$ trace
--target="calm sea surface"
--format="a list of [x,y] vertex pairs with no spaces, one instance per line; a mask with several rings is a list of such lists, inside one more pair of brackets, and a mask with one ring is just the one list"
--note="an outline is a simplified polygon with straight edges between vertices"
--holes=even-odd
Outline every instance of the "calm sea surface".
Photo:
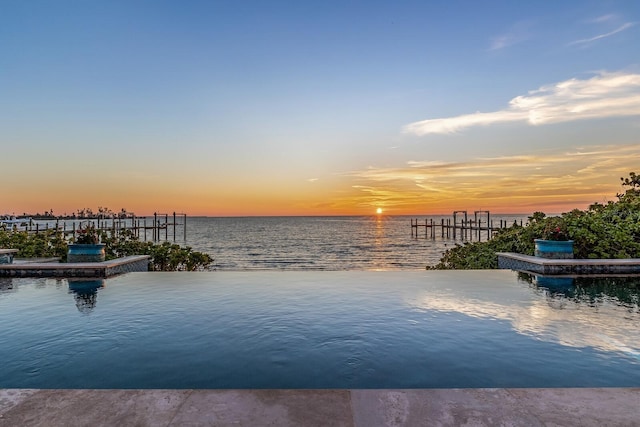
[[[436,229],[435,238],[425,237],[425,227],[419,229],[418,238],[412,236],[411,219],[417,219],[423,225],[426,219],[440,225],[442,217],[451,220],[451,216],[406,217],[402,216],[363,216],[363,217],[228,217],[221,218],[201,217],[187,217],[186,239],[184,239],[181,226],[177,227],[177,242],[191,246],[194,250],[206,252],[215,258],[213,269],[220,270],[423,270],[425,266],[437,263],[445,250],[465,241],[478,241],[478,235],[467,236],[467,240],[442,237],[440,228]],[[499,226],[501,219],[506,224],[528,220],[525,215],[492,216],[494,226]],[[486,240],[486,232],[482,232],[480,239]]]

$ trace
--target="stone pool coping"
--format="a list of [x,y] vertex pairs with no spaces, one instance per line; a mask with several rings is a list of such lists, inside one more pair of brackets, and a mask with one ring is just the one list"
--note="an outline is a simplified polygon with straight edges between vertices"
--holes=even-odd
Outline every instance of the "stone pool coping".
[[148,267],[150,256],[146,255],[135,255],[102,262],[72,263],[46,262],[51,260],[41,260],[44,262],[19,262],[11,264],[0,264],[0,277],[84,277],[105,278],[120,274],[131,272],[135,272],[148,271]]
[[76,426],[83,425],[102,426],[125,425],[148,426],[236,426],[240,425],[261,426],[270,425],[285,426],[341,426],[364,427],[437,425],[442,426],[472,425],[477,426],[509,425],[514,426],[637,426],[640,388],[570,388],[486,389],[379,389],[373,390],[349,389],[205,390],[121,390],[0,389],[0,426]]
[[596,274],[640,274],[640,259],[636,258],[630,259],[549,259],[515,253],[498,252],[498,269],[509,269],[519,271],[524,271],[542,274],[551,275],[583,274],[587,275]]

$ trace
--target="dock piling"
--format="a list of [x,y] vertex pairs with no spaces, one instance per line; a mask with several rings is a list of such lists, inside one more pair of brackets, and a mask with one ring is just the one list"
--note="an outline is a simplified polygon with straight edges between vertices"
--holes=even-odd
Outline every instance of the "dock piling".
[[[174,212],[170,222],[170,214],[160,214],[155,212],[151,218],[152,224],[147,223],[148,216],[139,217],[132,215],[123,217],[119,216],[107,217],[103,216],[86,218],[73,216],[74,217],[63,216],[31,219],[25,224],[20,227],[14,226],[13,230],[36,234],[53,230],[67,236],[75,236],[77,231],[85,226],[91,226],[108,233],[112,236],[116,235],[127,230],[135,237],[144,241],[148,240],[147,230],[152,232],[152,241],[158,241],[162,239],[161,230],[165,231],[164,240],[168,241],[171,234],[174,242],[180,237],[178,230],[182,225],[182,240],[187,241],[187,214]],[[169,232],[171,226],[174,231]],[[164,215],[164,222],[161,220]]]
[[[486,239],[489,240],[498,229],[510,227],[507,220],[500,220],[499,227],[495,227],[489,210],[482,210],[474,211],[473,219],[470,218],[467,211],[462,210],[460,211],[454,211],[451,218],[441,218],[440,223],[435,223],[433,218],[425,219],[423,224],[420,219],[410,219],[411,229],[411,236],[418,239],[421,227],[425,227],[424,237],[435,239],[436,235],[436,228],[440,227],[440,236],[442,239],[451,238],[455,240],[459,238],[463,240],[472,239],[482,240],[483,231],[486,231]],[[522,219],[519,224],[522,225]]]

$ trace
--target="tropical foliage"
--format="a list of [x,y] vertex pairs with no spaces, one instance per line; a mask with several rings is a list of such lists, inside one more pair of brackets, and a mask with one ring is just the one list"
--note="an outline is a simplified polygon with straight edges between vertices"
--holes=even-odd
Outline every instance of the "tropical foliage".
[[545,221],[545,225],[539,238],[544,240],[559,241],[565,241],[569,240],[568,235],[567,226],[565,221],[563,217],[550,217]]
[[80,244],[96,244],[100,242],[100,236],[96,227],[92,225],[88,225],[85,227],[80,227],[76,232],[77,234],[75,238],[75,243]]
[[9,231],[0,229],[0,248],[10,248],[19,250],[16,256],[25,258],[44,257],[66,257],[67,249],[67,242],[62,233],[49,230],[33,234],[22,231]]
[[459,245],[446,251],[438,264],[427,269],[478,269],[497,268],[497,252],[511,252],[534,255],[534,238],[549,238],[557,240],[569,239],[574,241],[574,258],[640,258],[640,176],[631,171],[629,178],[620,178],[625,191],[617,196],[618,200],[604,204],[596,203],[584,211],[576,209],[556,217],[547,217],[543,212],[536,212],[529,219],[527,226],[513,226],[499,231],[493,238],[486,242],[476,242]]
[[151,259],[150,269],[157,271],[187,271],[206,270],[213,262],[213,258],[205,253],[195,251],[189,246],[183,247],[177,244],[169,242],[156,243],[145,241],[141,241],[129,230],[124,230],[114,235],[101,230],[101,241],[106,244],[105,250],[106,258],[111,259],[133,255],[150,255]]
[[[89,238],[92,242],[97,239],[106,245],[105,248],[106,260],[131,255],[151,255],[150,269],[157,271],[186,271],[205,270],[213,263],[213,259],[207,254],[195,251],[190,247],[183,247],[177,244],[166,242],[158,243],[141,241],[128,230],[122,230],[114,235],[104,230],[91,229]],[[25,231],[10,231],[0,230],[0,247],[18,249],[17,257],[31,258],[36,257],[58,257],[64,261],[68,250],[68,243],[62,232],[49,230],[37,233],[29,233]],[[81,238],[77,237],[75,243],[80,243]],[[80,233],[81,237],[88,233]]]

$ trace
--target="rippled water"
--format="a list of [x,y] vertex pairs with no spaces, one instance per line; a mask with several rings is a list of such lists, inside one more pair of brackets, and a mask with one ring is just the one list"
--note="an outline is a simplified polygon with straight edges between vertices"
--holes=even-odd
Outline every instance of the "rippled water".
[[0,279],[0,388],[383,388],[476,387],[545,387],[640,386],[640,319],[638,278],[580,279],[555,283],[502,270],[486,271],[423,271],[419,272],[329,271],[284,272],[270,271],[179,273],[133,273],[105,280]]
[[[439,228],[434,237],[425,237],[425,227],[419,228],[419,238],[412,238],[411,217],[393,216],[368,217],[280,217],[210,218],[196,217],[187,219],[187,238],[185,243],[196,250],[208,253],[215,258],[214,268],[218,270],[242,270],[263,269],[286,270],[418,270],[437,263],[446,249],[462,242],[462,239],[443,238]],[[525,216],[507,215],[493,218],[494,225],[498,226],[501,220],[511,225],[515,220],[527,222]],[[427,218],[439,225],[442,217],[419,217],[421,225]],[[486,239],[486,231],[479,236],[467,236],[467,240]]]

